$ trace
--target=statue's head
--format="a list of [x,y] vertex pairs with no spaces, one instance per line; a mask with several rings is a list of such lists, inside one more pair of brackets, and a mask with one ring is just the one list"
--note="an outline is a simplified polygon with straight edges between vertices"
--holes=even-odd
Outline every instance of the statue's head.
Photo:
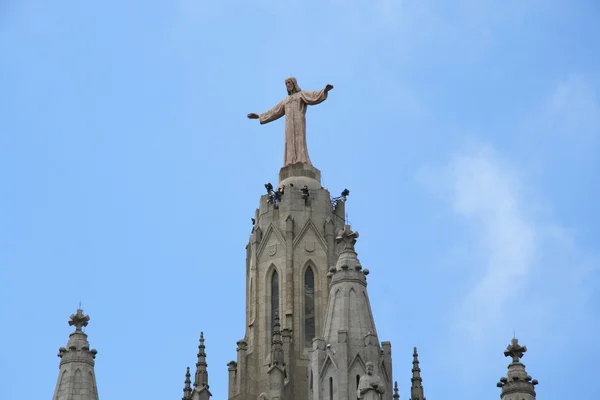
[[296,78],[292,77],[288,77],[285,81],[287,91],[289,95],[293,94],[297,92],[302,91],[301,90],[298,85]]
[[374,366],[372,362],[370,362],[370,361],[366,363],[366,370],[368,375],[372,375],[373,373]]

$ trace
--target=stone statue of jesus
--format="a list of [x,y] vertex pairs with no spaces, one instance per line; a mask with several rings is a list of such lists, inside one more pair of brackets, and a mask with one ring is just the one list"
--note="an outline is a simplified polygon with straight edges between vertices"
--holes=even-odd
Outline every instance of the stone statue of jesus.
[[297,163],[303,163],[312,165],[308,154],[306,138],[306,120],[305,116],[307,105],[315,105],[320,103],[327,99],[328,93],[334,87],[328,83],[324,89],[313,91],[308,91],[300,89],[296,80],[293,76],[285,80],[288,96],[271,109],[263,113],[259,114],[252,113],[248,114],[248,118],[253,119],[259,119],[260,124],[265,124],[278,119],[284,115],[286,116],[285,131],[285,141],[284,166]]

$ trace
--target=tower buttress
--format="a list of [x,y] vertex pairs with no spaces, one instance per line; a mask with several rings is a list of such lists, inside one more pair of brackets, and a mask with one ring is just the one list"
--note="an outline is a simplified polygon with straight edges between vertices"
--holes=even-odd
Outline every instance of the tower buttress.
[[518,339],[514,337],[504,353],[505,357],[511,357],[512,361],[508,366],[507,376],[501,378],[496,387],[502,388],[501,395],[501,400],[535,400],[536,394],[534,386],[538,384],[537,380],[528,375],[525,369],[525,365],[519,361],[527,350],[526,346],[522,346],[518,343]]
[[69,325],[75,327],[75,331],[70,334],[68,343],[66,348],[60,347],[58,355],[61,359],[58,380],[54,394],[53,400],[69,400],[75,398],[83,400],[98,400],[98,396],[94,368],[97,351],[93,349],[90,350],[87,338],[87,334],[83,332],[83,328],[87,326],[90,319],[88,315],[84,315],[83,310],[77,309],[76,313],[70,316]]

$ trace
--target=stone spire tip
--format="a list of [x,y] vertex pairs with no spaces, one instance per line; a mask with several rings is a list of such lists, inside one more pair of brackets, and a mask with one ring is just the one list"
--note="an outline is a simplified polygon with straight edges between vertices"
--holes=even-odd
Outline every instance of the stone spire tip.
[[423,387],[422,384],[422,379],[420,374],[421,372],[419,365],[419,361],[418,356],[417,347],[413,347],[413,363],[411,383],[411,400],[425,400]]
[[520,359],[523,358],[524,354],[527,350],[526,346],[522,346],[518,343],[518,339],[514,336],[510,344],[504,352],[505,357],[511,357],[513,363],[520,362]]
[[399,393],[398,384],[396,380],[394,383],[394,391],[393,398],[394,400],[398,400],[400,396],[399,397]]
[[199,349],[197,356],[198,360],[196,364],[196,371],[195,375],[194,386],[199,388],[204,387],[208,388],[208,377],[206,357],[205,346],[204,341],[205,343],[203,332],[201,332],[200,337],[198,349]]
[[343,246],[341,250],[346,250],[355,251],[354,247],[356,243],[360,233],[351,230],[350,225],[346,224],[343,229],[341,229],[336,237],[336,241],[339,245]]
[[182,398],[182,400],[190,400],[191,398],[192,393],[191,384],[191,378],[190,369],[189,365],[186,369],[185,379],[183,393],[184,391],[184,394]]
[[83,310],[79,307],[74,315],[73,313],[70,317],[69,324],[71,326],[75,326],[76,330],[76,332],[81,332],[83,327],[87,326],[90,319],[89,315],[84,315]]
[[534,386],[538,384],[538,380],[528,375],[525,369],[525,365],[520,360],[524,355],[527,350],[526,346],[522,346],[518,343],[518,339],[514,336],[504,353],[505,357],[511,357],[512,361],[508,366],[507,376],[501,378],[496,387],[502,388],[501,398],[503,399],[510,394],[511,395],[517,393],[517,397],[519,398],[523,395],[529,395],[529,398],[535,399],[536,395]]

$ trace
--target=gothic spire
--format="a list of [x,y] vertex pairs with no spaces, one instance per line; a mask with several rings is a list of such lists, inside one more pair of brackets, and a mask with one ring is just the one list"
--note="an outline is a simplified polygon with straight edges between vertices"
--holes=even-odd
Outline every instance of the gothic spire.
[[[327,276],[331,278],[330,285],[330,296],[324,326],[323,336],[328,345],[338,343],[339,338],[338,331],[344,331],[349,332],[353,345],[362,345],[367,342],[379,345],[377,334],[366,290],[367,285],[366,276],[370,271],[363,269],[355,249],[355,245],[360,234],[351,230],[349,225],[345,225],[343,229],[339,230],[336,236],[336,243],[340,252],[335,266],[331,268]],[[343,296],[347,296],[350,303],[335,300],[336,293],[344,293]],[[389,388],[391,392],[391,383]]]
[[539,382],[527,374],[524,364],[520,360],[524,355],[527,350],[526,346],[521,346],[518,342],[518,338],[513,338],[510,344],[504,352],[505,357],[511,357],[512,361],[508,367],[507,377],[501,377],[496,386],[502,388],[501,397],[502,400],[515,397],[527,400],[535,400],[536,394],[534,387]]
[[184,388],[183,390],[184,394],[182,398],[182,400],[190,400],[191,398],[192,391],[191,386],[191,379],[190,381],[191,376],[190,371],[190,367],[187,367],[187,368],[185,376]]
[[394,383],[394,390],[393,399],[395,400],[399,400],[399,396],[400,398],[398,391],[398,384],[396,380]]
[[208,381],[208,376],[206,358],[204,339],[203,332],[201,332],[200,335],[199,347],[198,345],[199,351],[197,355],[198,359],[196,365],[196,370],[194,383],[194,387],[199,389],[203,387],[209,388]]
[[419,365],[418,354],[417,349],[418,348],[414,347],[413,356],[413,363],[411,383],[411,400],[425,400],[423,388],[422,383],[422,379],[420,373],[421,371]]
[[88,325],[89,316],[84,314],[82,309],[77,309],[76,313],[70,316],[69,325],[75,327],[75,331],[70,334],[67,346],[59,349],[58,357],[61,358],[59,369],[59,375],[58,380],[54,394],[53,400],[64,400],[71,399],[75,396],[84,400],[98,400],[98,396],[94,368],[94,360],[97,353],[95,349],[90,349],[86,333],[84,333],[82,328]]
[[271,365],[276,365],[283,366],[284,362],[283,342],[282,340],[280,326],[280,320],[277,312],[275,315],[272,332],[271,357]]

